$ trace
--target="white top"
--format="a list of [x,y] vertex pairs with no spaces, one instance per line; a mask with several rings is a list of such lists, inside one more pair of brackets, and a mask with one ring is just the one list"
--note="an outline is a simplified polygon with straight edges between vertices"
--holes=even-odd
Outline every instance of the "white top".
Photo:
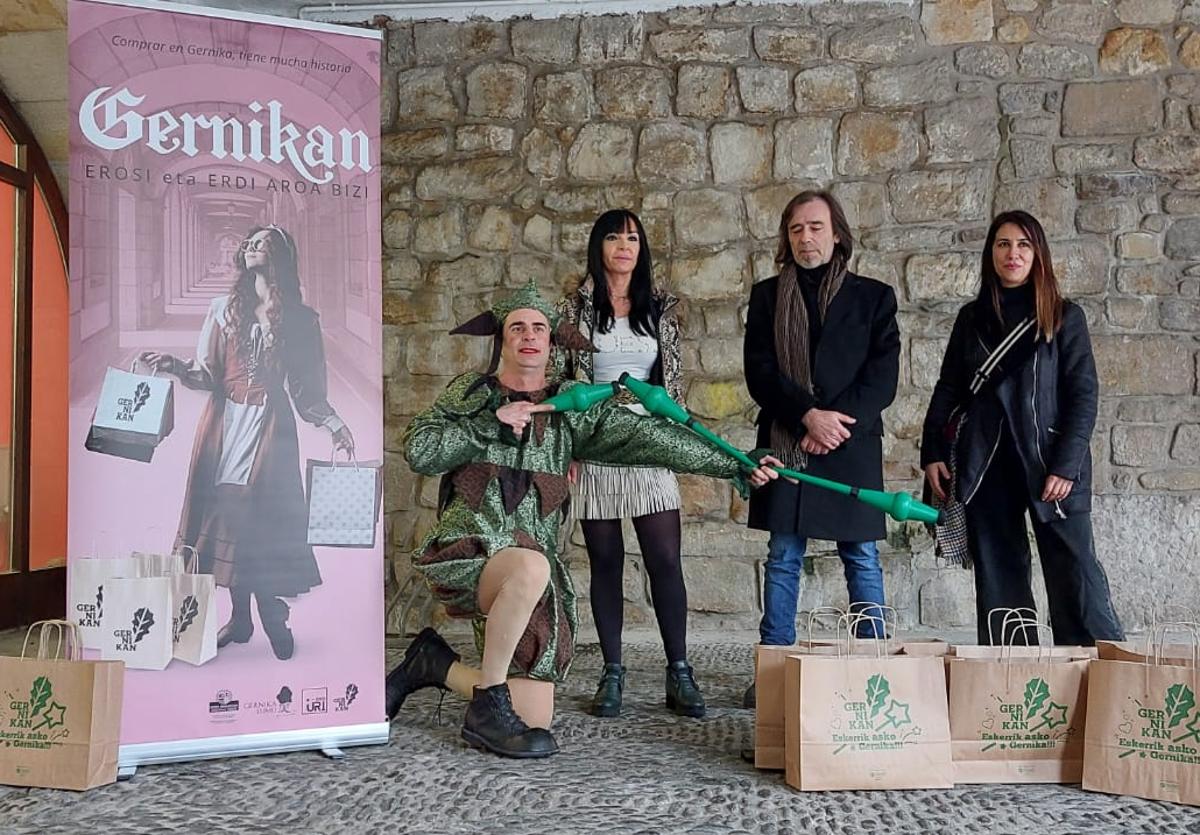
[[[593,356],[593,376],[595,384],[617,381],[624,372],[639,380],[647,381],[660,353],[656,336],[645,336],[634,333],[627,317],[618,317],[608,333],[593,332],[592,341],[598,350]],[[634,411],[643,412],[639,404],[630,404]]]

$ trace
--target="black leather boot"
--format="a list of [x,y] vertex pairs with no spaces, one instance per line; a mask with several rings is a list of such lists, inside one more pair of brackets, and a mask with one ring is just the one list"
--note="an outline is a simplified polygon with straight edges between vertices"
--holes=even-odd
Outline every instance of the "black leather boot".
[[695,680],[692,668],[685,659],[668,664],[666,674],[666,707],[678,715],[696,718],[704,717],[706,711],[704,699]]
[[605,663],[599,684],[590,706],[590,713],[595,716],[602,717],[616,717],[620,715],[623,689],[625,681],[625,669],[623,665],[614,663]]
[[502,756],[517,758],[539,758],[551,756],[559,750],[553,735],[547,729],[531,728],[514,712],[507,682],[487,688],[475,687],[467,709],[461,736],[474,747],[480,747]]
[[221,648],[231,643],[244,643],[248,642],[254,630],[250,607],[250,592],[235,588],[230,588],[230,594],[232,605],[232,612],[230,620],[218,630],[217,647]]
[[255,593],[256,600],[261,624],[268,637],[272,649],[277,659],[286,661],[292,657],[294,650],[294,638],[287,624],[290,609],[282,598]]
[[453,650],[435,630],[426,626],[407,647],[403,660],[387,676],[385,683],[386,716],[390,722],[395,717],[409,695],[420,689],[434,686],[445,691],[448,672],[453,663],[460,660],[460,655]]

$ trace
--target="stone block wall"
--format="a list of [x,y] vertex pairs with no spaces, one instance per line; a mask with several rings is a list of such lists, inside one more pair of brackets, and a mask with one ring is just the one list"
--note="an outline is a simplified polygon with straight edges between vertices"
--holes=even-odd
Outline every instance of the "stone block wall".
[[[744,448],[752,445],[754,408],[741,377],[741,341],[750,284],[771,275],[779,212],[800,188],[828,184],[846,205],[857,237],[857,271],[892,284],[899,295],[903,350],[899,396],[885,415],[888,489],[919,490],[919,428],[956,309],[976,292],[981,243],[993,212],[1022,207],[1044,221],[1064,288],[1087,312],[1104,392],[1094,441],[1097,540],[1122,618],[1136,628],[1163,602],[1200,610],[1200,573],[1192,570],[1200,530],[1200,1],[1187,0],[927,0],[896,3],[832,3],[690,7],[661,13],[540,20],[387,22],[384,108],[388,541],[399,579],[408,572],[408,554],[432,518],[438,485],[409,473],[399,452],[407,419],[428,405],[453,374],[485,361],[485,344],[445,333],[510,287],[534,277],[549,295],[581,275],[590,223],[605,208],[629,206],[644,218],[656,262],[656,277],[686,299],[687,406]],[[685,569],[696,626],[751,626],[759,616],[764,535],[744,529],[745,506],[725,484],[685,477]],[[970,575],[937,568],[920,526],[892,525],[886,549],[889,594],[906,626],[954,627],[974,623]],[[823,551],[813,561],[801,608],[845,599],[840,565]],[[626,591],[630,622],[652,622],[646,580],[630,534]],[[575,530],[569,556],[586,603],[586,560]]]

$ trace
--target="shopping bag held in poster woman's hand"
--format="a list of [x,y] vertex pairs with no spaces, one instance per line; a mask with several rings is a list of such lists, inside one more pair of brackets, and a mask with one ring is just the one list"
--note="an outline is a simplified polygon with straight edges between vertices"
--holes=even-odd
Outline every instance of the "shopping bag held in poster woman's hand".
[[309,545],[324,546],[373,548],[376,540],[376,530],[382,498],[381,461],[358,462],[351,451],[350,461],[339,464],[336,460],[336,452],[331,450],[331,459],[327,461],[308,459],[307,466],[308,524],[307,541]]
[[[34,787],[82,790],[114,782],[117,775],[124,669],[120,662],[82,660],[82,643],[77,624],[69,621],[42,621],[29,627],[20,659],[0,656],[0,784]],[[29,643],[36,630],[38,636],[36,657],[29,656]]]
[[165,377],[134,373],[139,361],[135,359],[127,372],[110,366],[106,372],[85,445],[88,450],[148,463],[157,445],[170,434],[174,426],[173,381]]

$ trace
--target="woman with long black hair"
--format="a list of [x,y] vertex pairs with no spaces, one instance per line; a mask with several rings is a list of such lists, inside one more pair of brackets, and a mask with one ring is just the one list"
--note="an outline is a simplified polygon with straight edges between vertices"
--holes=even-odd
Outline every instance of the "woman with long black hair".
[[229,589],[233,616],[218,632],[217,647],[250,641],[254,631],[249,602],[255,597],[261,623],[275,656],[284,661],[294,654],[294,638],[287,624],[290,609],[284,600],[308,591],[322,582],[307,536],[305,496],[301,479],[296,415],[306,422],[330,430],[334,447],[351,454],[353,436],[327,400],[325,359],[318,315],[303,302],[298,273],[296,245],[289,233],[276,226],[252,228],[234,257],[238,276],[229,294],[213,299],[202,326],[195,359],[188,362],[167,353],[145,352],[141,358],[154,368],[176,375],[185,387],[211,393],[197,428],[176,545],[195,548],[201,572],[214,574],[216,584]]
[[[687,597],[681,566],[680,492],[673,472],[662,468],[608,466],[587,462],[578,465],[573,499],[576,515],[580,520],[590,564],[590,600],[605,666],[590,711],[597,716],[616,716],[620,713],[625,674],[622,658],[624,547],[621,524],[623,518],[631,518],[650,583],[651,595],[666,655],[666,705],[676,714],[703,717],[706,706],[686,657]],[[565,297],[558,308],[597,347],[597,352],[570,352],[567,358],[567,376],[594,383],[615,381],[624,373],[663,386],[678,403],[683,399],[677,298],[654,285],[650,247],[641,221],[632,211],[620,209],[602,213],[590,232],[586,278],[576,290]],[[642,406],[626,396],[626,407],[639,411]]]
[[1029,513],[1043,568],[1054,639],[1057,644],[1092,645],[1098,639],[1123,639],[1123,631],[1112,605],[1107,577],[1096,557],[1091,522],[1091,438],[1097,415],[1099,386],[1084,312],[1061,296],[1042,225],[1026,211],[1008,211],[997,216],[991,224],[982,253],[980,294],[958,312],[924,424],[921,463],[932,491],[943,502],[949,496],[964,503],[968,551],[975,570],[978,642],[1034,639],[1033,631],[1005,635],[1001,616],[992,610],[1035,607],[1031,586],[1031,558],[1024,516]]

